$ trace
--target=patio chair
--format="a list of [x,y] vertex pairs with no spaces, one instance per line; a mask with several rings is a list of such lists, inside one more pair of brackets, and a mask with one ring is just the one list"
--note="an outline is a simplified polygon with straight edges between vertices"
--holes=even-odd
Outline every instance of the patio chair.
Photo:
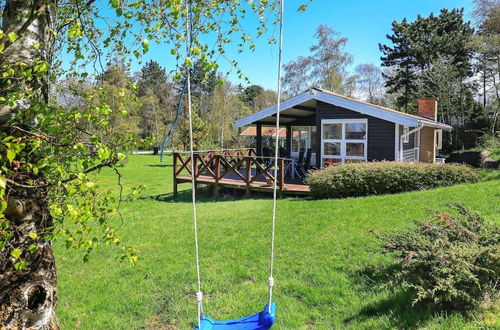
[[262,154],[263,160],[262,162],[267,166],[267,165],[271,164],[271,152],[269,148],[264,146]]
[[304,160],[304,156],[305,152],[304,150],[300,150],[299,153],[299,155],[295,165],[296,167],[297,172],[300,173],[300,170],[303,165]]
[[305,159],[300,169],[300,174],[301,172],[302,177],[304,177],[307,175],[307,171],[311,168],[313,168],[311,165],[312,150],[309,148],[306,153]]
[[287,158],[286,149],[282,147],[280,147],[279,150],[279,157],[282,158]]

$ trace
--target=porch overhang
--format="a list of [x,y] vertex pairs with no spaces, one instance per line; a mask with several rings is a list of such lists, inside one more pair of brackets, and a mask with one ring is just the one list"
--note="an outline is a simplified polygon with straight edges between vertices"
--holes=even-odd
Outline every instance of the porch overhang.
[[[314,114],[316,110],[316,102],[320,101],[363,114],[405,126],[412,127],[424,126],[451,131],[452,127],[448,125],[422,117],[400,112],[395,110],[372,104],[336,94],[332,92],[316,88],[312,88],[305,92],[282,102],[280,106],[280,123],[285,124],[292,124],[296,119],[310,116]],[[276,105],[275,105],[236,121],[236,126],[240,127],[256,123],[272,125],[276,123]]]

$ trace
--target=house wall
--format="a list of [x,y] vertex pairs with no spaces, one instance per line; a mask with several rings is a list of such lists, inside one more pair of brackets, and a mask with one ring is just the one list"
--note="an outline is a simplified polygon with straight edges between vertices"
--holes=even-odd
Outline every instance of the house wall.
[[434,163],[435,159],[435,151],[436,153],[435,144],[436,138],[435,134],[436,130],[435,128],[427,127],[423,127],[420,132],[420,162],[427,163]]
[[[395,127],[394,123],[346,109],[322,102],[317,101],[316,115],[317,137],[317,145],[321,147],[321,138],[322,134],[321,129],[321,119],[362,119],[366,118],[368,122],[368,146],[367,157],[368,161],[395,160]],[[321,165],[321,156],[319,151],[316,156],[316,163]]]

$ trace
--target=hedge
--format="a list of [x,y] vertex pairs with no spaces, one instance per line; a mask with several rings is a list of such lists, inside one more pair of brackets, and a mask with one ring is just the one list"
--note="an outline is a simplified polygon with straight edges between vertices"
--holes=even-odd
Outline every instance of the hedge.
[[463,165],[439,164],[415,164],[391,162],[371,162],[367,163],[354,163],[329,167],[323,170],[310,172],[305,181],[310,187],[313,198],[338,198],[386,194],[435,188],[462,183],[477,182],[480,176],[470,168]]

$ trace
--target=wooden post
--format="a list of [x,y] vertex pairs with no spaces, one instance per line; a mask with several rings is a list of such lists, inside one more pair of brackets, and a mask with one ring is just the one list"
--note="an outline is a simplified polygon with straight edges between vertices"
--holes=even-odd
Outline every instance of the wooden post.
[[262,156],[262,124],[258,123],[256,125],[256,150],[257,156]]
[[192,175],[194,175],[194,185],[193,189],[197,190],[197,179],[198,175],[197,160],[197,153],[194,153],[193,155],[193,159],[191,159],[192,171]]
[[178,195],[178,190],[176,177],[177,175],[177,153],[175,152],[173,152],[173,198],[176,199]]
[[250,185],[251,175],[252,157],[248,157],[246,163],[246,196],[247,198],[250,197],[251,193]]
[[292,128],[291,124],[287,124],[286,127],[286,141],[285,139],[286,145],[286,149],[285,147],[286,152],[286,156],[289,157],[291,156],[291,151],[292,133]]
[[216,155],[214,154],[213,156],[215,160],[215,177],[214,194],[214,198],[218,199],[219,197],[219,187],[220,169],[220,158],[218,158],[223,156]]

